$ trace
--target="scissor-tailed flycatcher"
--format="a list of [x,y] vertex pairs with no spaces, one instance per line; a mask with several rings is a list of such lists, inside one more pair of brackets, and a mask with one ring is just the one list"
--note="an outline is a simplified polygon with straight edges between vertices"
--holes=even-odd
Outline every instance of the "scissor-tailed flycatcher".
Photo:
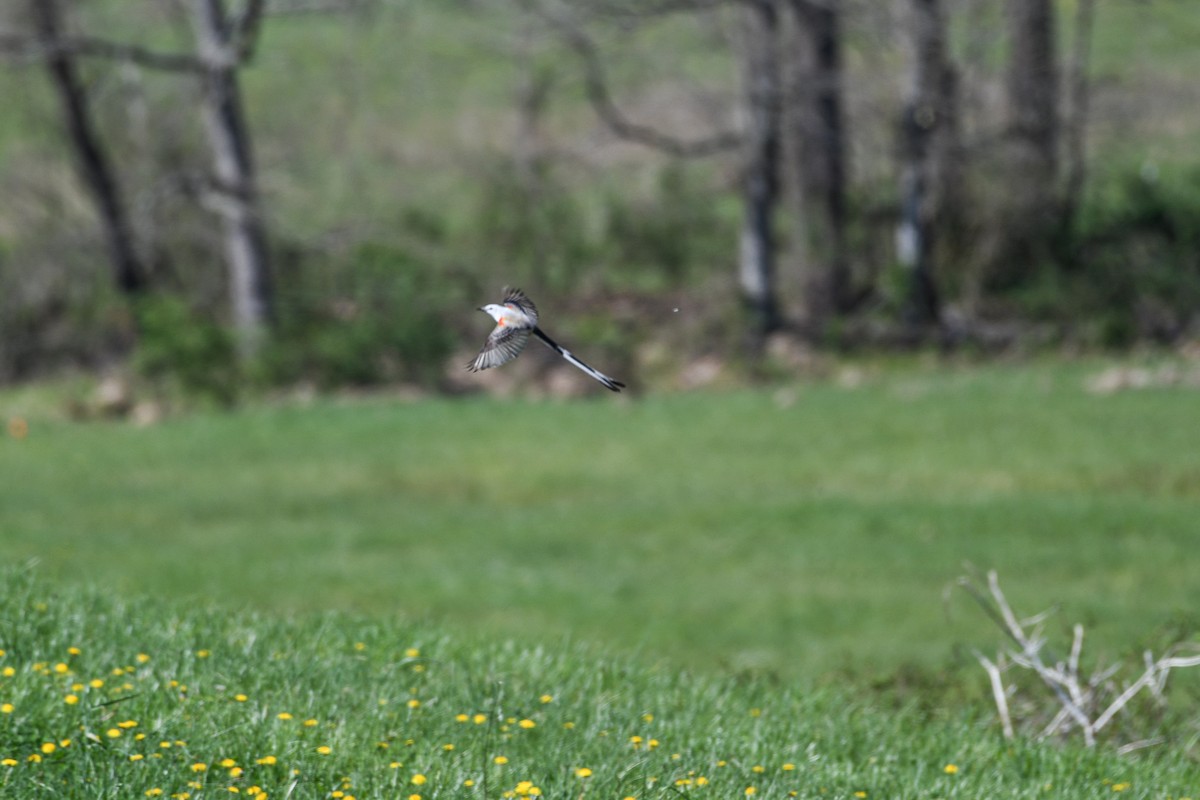
[[609,377],[589,366],[549,338],[537,325],[538,313],[533,303],[520,289],[505,288],[502,304],[489,304],[477,309],[487,313],[495,319],[497,326],[488,337],[481,351],[467,367],[470,371],[478,371],[501,365],[517,357],[525,346],[531,333],[536,336],[572,364],[613,391],[618,392],[626,385]]

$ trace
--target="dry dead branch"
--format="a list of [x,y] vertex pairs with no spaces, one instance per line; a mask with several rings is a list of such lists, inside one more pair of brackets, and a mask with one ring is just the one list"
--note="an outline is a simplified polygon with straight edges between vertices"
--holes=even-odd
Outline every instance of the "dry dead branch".
[[[1048,693],[1042,702],[1034,704],[1043,713],[1030,716],[1050,720],[1039,729],[1038,738],[1067,735],[1073,728],[1078,728],[1088,746],[1094,746],[1098,736],[1139,693],[1145,690],[1160,704],[1165,702],[1163,694],[1171,669],[1200,666],[1200,655],[1183,655],[1183,647],[1174,647],[1157,659],[1148,650],[1143,653],[1143,670],[1138,678],[1119,690],[1110,681],[1122,665],[1116,664],[1094,671],[1085,679],[1081,673],[1084,633],[1083,625],[1075,624],[1069,652],[1065,659],[1055,659],[1047,645],[1043,625],[1048,612],[1026,619],[1019,619],[1001,590],[996,572],[991,570],[983,581],[975,574],[960,577],[955,584],[975,600],[985,613],[1004,633],[1012,643],[993,659],[976,650],[974,654],[988,676],[1005,738],[1012,738],[1015,734],[1011,702],[1017,690],[1016,682],[1005,685],[1004,674],[1011,667],[1019,667],[1035,674]],[[1160,743],[1161,737],[1151,737],[1123,745],[1119,751],[1127,752]],[[1045,710],[1047,705],[1056,710],[1052,714]]]

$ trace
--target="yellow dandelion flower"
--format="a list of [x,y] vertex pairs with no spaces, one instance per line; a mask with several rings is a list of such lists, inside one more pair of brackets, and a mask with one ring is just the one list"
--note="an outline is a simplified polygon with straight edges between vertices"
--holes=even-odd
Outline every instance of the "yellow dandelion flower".
[[571,730],[575,728],[575,724],[572,720],[564,722],[562,727],[567,730]]
[[539,699],[541,703],[546,704],[553,702],[554,698],[551,694],[543,694]]
[[126,720],[117,723],[117,727],[124,729],[130,729],[138,726],[137,721],[133,720]]
[[57,750],[57,745],[52,742],[44,742],[40,747],[41,752],[44,754],[51,754]]
[[15,766],[19,763],[17,760],[10,757],[6,757],[0,761],[0,766],[11,767]]
[[61,662],[54,665],[54,671],[59,674],[67,674],[70,670],[67,664]]
[[195,773],[200,773],[206,771],[208,767],[206,763],[202,762],[195,762],[190,767],[191,771]]
[[464,723],[470,720],[470,716],[464,713],[460,713],[455,716],[455,721],[460,723]]
[[744,791],[744,795],[748,797],[752,796],[756,794],[757,790],[755,786],[747,786]]
[[781,766],[781,770],[787,772],[794,771],[796,768],[796,764],[788,762],[790,763],[785,763]]
[[427,779],[425,775],[418,773],[411,776],[411,783],[415,785],[422,785],[426,783]]
[[945,774],[952,775],[956,774],[959,770],[958,766],[952,763],[949,763],[944,766],[943,770]]
[[317,746],[316,751],[317,753],[323,755],[327,755],[332,752],[332,748],[327,745]]
[[502,755],[498,755],[493,758],[493,762],[498,765],[504,765],[508,763],[508,758]]
[[414,647],[410,647],[405,650],[405,657],[410,659],[414,658],[418,658],[420,655],[420,650]]
[[269,755],[256,759],[255,763],[259,765],[274,765],[278,762],[276,756],[272,755]]
[[708,785],[709,781],[708,777],[702,776],[697,777],[695,782],[696,786],[701,787]]
[[1131,782],[1121,782],[1117,783],[1113,783],[1111,789],[1115,792],[1122,792],[1129,789],[1131,786]]
[[34,753],[27,757],[27,761],[31,763],[39,763],[43,760],[41,754]]
[[153,787],[153,788],[146,790],[144,794],[148,797],[157,797],[163,795],[163,790],[157,787]]
[[319,724],[317,720],[311,718],[304,721],[304,727],[314,727]]
[[575,774],[577,777],[585,779],[590,777],[593,775],[593,771],[589,768],[585,767],[575,768]]
[[865,791],[860,790],[853,793],[856,798],[866,798],[869,794]]
[[147,654],[143,653],[138,653],[136,657],[137,664],[144,664],[150,661],[151,657]]
[[410,709],[415,709],[420,707],[421,703],[419,699],[413,698],[407,701],[407,707]]
[[240,777],[244,774],[244,770],[241,766],[236,766],[229,769],[229,775],[234,778]]
[[651,723],[654,719],[654,715],[651,713],[646,713],[642,715],[642,720],[646,723]]
[[72,656],[76,656],[81,655],[82,651],[78,646],[72,646],[67,649],[68,654]]
[[393,769],[397,769],[403,766],[403,762],[395,761],[389,763],[389,768]]
[[106,736],[109,738],[119,738],[123,732],[118,728],[111,728],[106,731]]
[[422,795],[415,793],[408,795],[407,800],[422,800]]
[[13,677],[15,674],[15,667],[7,666],[0,670],[0,674],[4,677]]
[[522,719],[518,724],[520,728],[525,729],[531,729],[536,727],[536,723],[532,720],[528,719]]
[[353,646],[356,651],[364,651],[366,648],[366,644],[362,642],[355,642]]
[[245,702],[248,700],[248,696],[243,693],[239,693],[234,695],[235,701],[240,702]]
[[765,772],[765,768],[761,765],[754,765],[751,769],[752,772],[760,774]]
[[287,712],[282,712],[277,715],[277,719],[285,721],[291,720],[293,719],[293,715]]
[[455,745],[452,743],[446,743],[442,745],[442,749],[447,752],[455,750]]
[[656,738],[652,738],[647,741],[647,746],[649,749],[653,749],[657,748],[660,744],[659,740],[655,739]]
[[105,683],[103,679],[96,678],[89,681],[88,685],[92,688],[98,689],[103,687]]
[[203,659],[207,658],[211,655],[211,651],[206,649],[201,649],[196,652],[196,657]]
[[144,756],[141,754],[134,754],[129,756],[129,760],[132,762],[140,761],[144,759]]
[[636,750],[643,742],[643,738],[638,735],[634,735],[629,738],[629,741],[633,746]]
[[9,714],[13,713],[14,709],[14,704],[6,702],[0,705],[0,713]]
[[487,715],[480,713],[475,713],[471,719],[474,724],[479,725],[484,724],[487,720]]
[[77,695],[73,694],[69,694],[64,697],[64,702],[69,705],[73,705],[78,703],[79,699]]

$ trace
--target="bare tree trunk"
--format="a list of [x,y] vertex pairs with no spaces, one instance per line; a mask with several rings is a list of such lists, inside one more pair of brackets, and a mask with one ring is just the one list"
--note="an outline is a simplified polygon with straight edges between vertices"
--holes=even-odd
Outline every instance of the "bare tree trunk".
[[244,118],[236,70],[243,55],[238,53],[233,24],[224,7],[224,0],[192,0],[198,53],[205,67],[202,77],[204,89],[203,115],[214,163],[215,193],[214,204],[223,221],[233,315],[240,356],[248,359],[257,353],[272,317],[272,298],[265,227],[259,207],[250,139]]
[[146,274],[136,250],[133,234],[114,172],[91,119],[86,93],[77,71],[72,51],[64,45],[58,0],[30,0],[29,6],[39,45],[45,52],[45,65],[52,79],[63,109],[67,130],[82,179],[94,201],[103,227],[116,287],[122,294],[132,297],[144,291]]
[[846,245],[846,196],[847,162],[843,123],[840,0],[789,0],[793,21],[789,105],[795,181],[808,274],[806,304],[810,324],[819,329],[830,317],[846,311],[851,304]]
[[1095,8],[1094,0],[1079,0],[1076,11],[1070,68],[1070,112],[1064,132],[1065,144],[1065,175],[1063,193],[1063,219],[1065,224],[1071,224],[1080,205],[1086,178],[1086,151],[1085,134],[1088,120],[1090,101],[1090,84],[1088,72]]
[[999,238],[990,269],[994,283],[1003,286],[1019,282],[1030,275],[1049,254],[1050,237],[1057,226],[1060,207],[1057,190],[1059,133],[1058,107],[1059,81],[1055,12],[1052,0],[1008,0],[1010,43],[1007,87],[1009,120],[1006,142],[1004,174],[999,199],[998,230],[992,233]]
[[918,324],[936,323],[940,315],[939,295],[934,270],[935,247],[940,225],[945,219],[957,181],[959,153],[957,121],[956,78],[947,57],[946,28],[940,0],[910,0],[909,28],[911,46],[908,97],[905,104],[901,129],[903,166],[901,180],[902,217],[898,235],[900,261],[910,270],[910,288],[906,314],[910,322]]
[[745,92],[749,122],[742,185],[744,212],[740,241],[739,266],[739,284],[743,300],[751,316],[750,332],[752,349],[759,350],[766,335],[778,328],[779,320],[775,288],[775,267],[776,247],[773,218],[778,199],[782,97],[778,44],[779,15],[776,0],[751,0],[746,7],[746,33],[743,47]]

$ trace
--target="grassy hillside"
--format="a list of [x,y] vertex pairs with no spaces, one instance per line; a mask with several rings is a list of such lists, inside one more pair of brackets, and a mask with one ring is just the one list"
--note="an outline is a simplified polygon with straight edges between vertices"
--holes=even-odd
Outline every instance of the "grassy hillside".
[[537,650],[449,635],[440,627],[325,613],[289,621],[151,600],[123,601],[108,590],[82,591],[33,581],[9,569],[0,580],[0,794],[23,798],[256,798],[494,798],[499,797],[696,798],[1093,798],[1117,792],[1129,798],[1178,798],[1195,792],[1200,773],[1176,751],[1163,749],[1144,759],[1002,740],[967,714],[932,722],[907,709],[886,713],[845,692],[691,676],[601,655],[569,644]]
[[[967,562],[997,570],[1018,609],[1030,613],[1060,604],[1062,628],[1083,620],[1098,653],[1124,654],[1178,630],[1195,630],[1200,597],[1191,562],[1200,514],[1200,439],[1194,391],[1174,387],[1100,396],[1084,391],[1086,379],[1105,365],[1046,364],[937,371],[854,368],[839,380],[724,394],[609,398],[573,403],[472,398],[397,402],[385,397],[254,408],[230,414],[193,416],[142,429],[123,424],[78,424],[34,416],[26,439],[0,439],[0,486],[6,487],[0,548],[10,563],[37,557],[47,574],[105,584],[114,591],[291,610],[353,609],[437,620],[461,631],[550,642],[569,635],[684,666],[765,668],[796,677],[860,671],[891,674],[900,666],[945,667],[957,642],[992,644],[994,635],[967,601],[943,607],[943,590]],[[13,396],[0,412],[36,414],[37,395]]]

